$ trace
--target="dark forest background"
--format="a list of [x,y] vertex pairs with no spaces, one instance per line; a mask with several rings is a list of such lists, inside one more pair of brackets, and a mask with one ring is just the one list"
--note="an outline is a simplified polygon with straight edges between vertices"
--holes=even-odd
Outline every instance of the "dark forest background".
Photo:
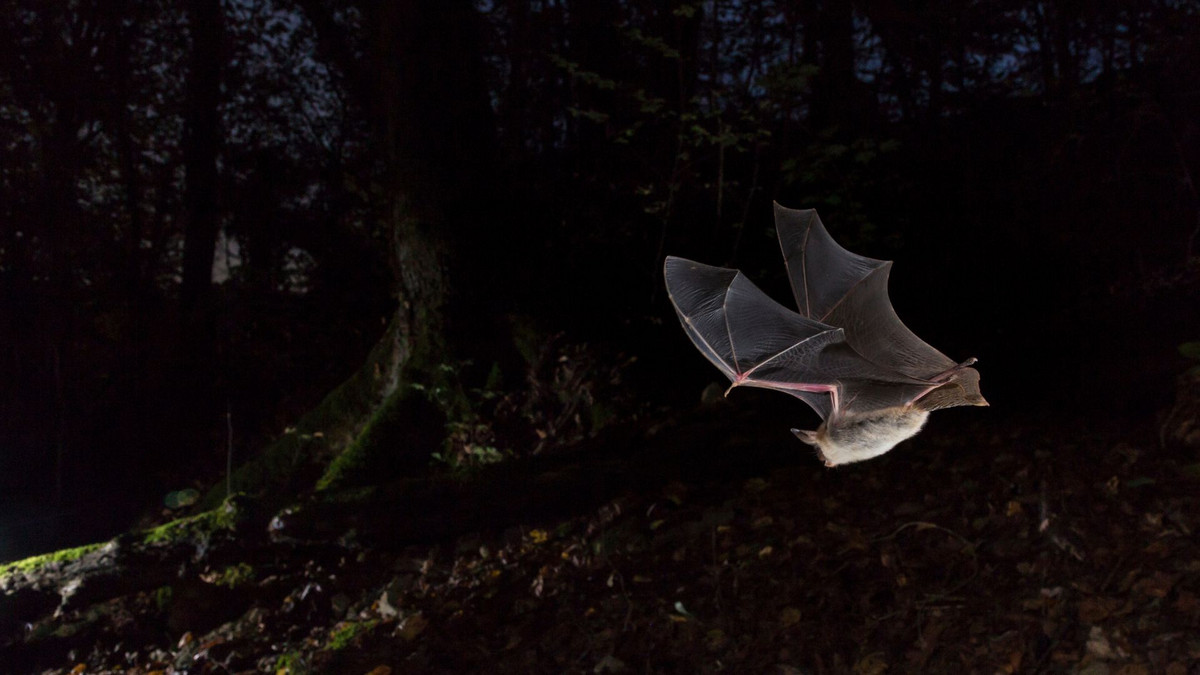
[[[414,466],[534,453],[550,433],[566,439],[693,405],[716,374],[685,342],[661,285],[665,253],[740,268],[778,298],[788,298],[771,220],[771,203],[818,209],[833,235],[850,249],[897,262],[890,289],[899,313],[913,330],[956,360],[976,355],[993,412],[1034,418],[1146,416],[1169,404],[1173,377],[1189,366],[1176,348],[1199,337],[1200,7],[1177,0],[1070,2],[1015,0],[798,2],[514,0],[376,3],[347,0],[3,0],[0,14],[0,508],[8,512],[9,558],[21,547],[19,528],[35,529],[40,544],[108,536],[174,489],[211,486],[223,479],[231,425],[235,464],[254,456],[368,363],[382,381],[344,420],[359,424],[403,383],[456,392],[471,414],[450,415],[440,461],[423,454]],[[493,426],[507,400],[530,424],[507,435]]]

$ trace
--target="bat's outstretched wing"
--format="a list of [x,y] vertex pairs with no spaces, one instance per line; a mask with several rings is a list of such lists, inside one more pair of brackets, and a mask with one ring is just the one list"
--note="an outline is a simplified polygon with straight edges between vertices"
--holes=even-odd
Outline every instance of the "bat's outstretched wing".
[[[968,367],[973,361],[958,364],[922,340],[906,327],[894,311],[887,292],[888,279],[892,263],[860,256],[844,249],[833,240],[823,225],[816,211],[788,209],[775,203],[776,226],[793,291],[801,316],[843,329],[846,343],[860,356],[880,371],[928,383],[928,387],[909,400],[897,402],[929,410],[960,405],[986,405],[978,389],[978,372]],[[855,401],[854,409],[871,408],[867,401]]]
[[804,400],[825,419],[838,415],[845,406],[858,410],[873,410],[907,403],[930,389],[930,383],[877,367],[857,353],[847,341],[844,330],[801,315],[778,304],[736,270],[710,266],[677,257],[668,257],[665,266],[666,286],[687,335],[706,358],[728,376],[734,386],[751,386],[781,390]]
[[814,210],[790,210],[775,204],[777,229],[799,313],[789,310],[769,298],[737,270],[713,267],[669,256],[664,267],[667,288],[685,331],[699,350],[737,385],[777,389],[802,399],[817,411],[825,422],[815,431],[793,430],[799,438],[816,447],[825,465],[832,466],[873,458],[918,433],[932,409],[964,405],[987,405],[978,389],[979,374],[970,367],[974,358],[958,364],[920,339],[898,319],[886,291],[891,263],[850,253],[832,240]]

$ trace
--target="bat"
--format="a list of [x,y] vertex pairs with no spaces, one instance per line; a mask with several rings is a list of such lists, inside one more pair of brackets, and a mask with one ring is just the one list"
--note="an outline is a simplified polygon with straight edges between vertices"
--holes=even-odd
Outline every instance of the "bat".
[[665,260],[665,279],[668,292],[686,334],[701,353],[733,382],[725,395],[740,385],[778,390],[801,399],[816,411],[823,421],[815,431],[791,430],[799,439],[815,447],[820,459],[830,467],[878,457],[919,432],[932,410],[965,405],[985,406],[973,357],[958,364],[916,336],[899,319],[888,296],[887,285],[892,262],[862,257],[839,246],[828,233],[815,210],[787,209],[775,203],[776,227],[798,312],[779,305],[736,269],[715,267],[672,256]]

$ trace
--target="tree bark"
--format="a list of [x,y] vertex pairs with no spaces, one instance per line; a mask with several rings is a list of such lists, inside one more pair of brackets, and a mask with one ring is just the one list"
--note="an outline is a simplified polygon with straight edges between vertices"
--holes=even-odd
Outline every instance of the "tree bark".
[[301,0],[300,4],[317,31],[321,51],[344,75],[348,93],[366,114],[386,165],[383,178],[390,201],[383,213],[389,233],[399,306],[393,318],[394,357],[379,397],[390,395],[401,378],[400,371],[412,361],[444,358],[448,269],[460,273],[470,265],[457,265],[447,257],[452,248],[466,261],[478,259],[484,244],[498,236],[494,222],[473,230],[469,225],[483,222],[494,155],[494,129],[483,76],[476,12],[469,1],[408,0],[384,3],[362,3],[361,19],[364,41],[363,58],[352,47],[346,30],[319,0]]
[[[494,180],[495,134],[484,79],[476,12],[469,0],[407,0],[383,3],[363,2],[355,25],[341,20],[321,0],[299,0],[300,6],[316,31],[319,55],[342,73],[347,95],[366,117],[374,150],[384,165],[378,177],[384,201],[377,210],[388,238],[398,304],[389,325],[363,366],[296,424],[296,433],[286,434],[236,472],[232,489],[260,491],[276,497],[294,498],[296,488],[312,488],[303,472],[351,447],[370,419],[408,395],[404,383],[417,381],[431,388],[444,384],[448,375],[439,366],[451,360],[453,338],[479,334],[477,309],[504,291],[490,271],[510,262],[495,254],[496,245],[504,236],[488,186]],[[395,458],[397,467],[412,465],[413,454],[425,452],[417,466],[428,464],[428,447],[410,444],[395,450],[409,455]],[[455,275],[455,288],[468,287],[473,291],[456,296],[453,311],[448,311],[450,269]],[[441,421],[428,415],[419,422],[442,434]],[[204,500],[209,505],[224,496],[223,489],[213,489]]]

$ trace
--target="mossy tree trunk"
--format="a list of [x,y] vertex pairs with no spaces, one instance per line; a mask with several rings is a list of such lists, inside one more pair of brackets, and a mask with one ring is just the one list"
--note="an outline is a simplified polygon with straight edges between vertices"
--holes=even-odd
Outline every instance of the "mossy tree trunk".
[[[382,3],[363,1],[357,8],[357,25],[348,25],[320,0],[300,0],[301,7],[316,30],[321,58],[342,73],[349,95],[369,121],[374,149],[385,164],[380,191],[387,202],[379,211],[385,219],[398,304],[388,328],[362,368],[339,387],[299,423],[296,428],[235,475],[234,489],[258,487],[264,478],[287,490],[314,485],[300,468],[312,458],[327,458],[353,445],[356,436],[388,405],[404,403],[407,383],[436,380],[439,365],[449,361],[452,348],[446,336],[447,298],[456,265],[452,241],[473,236],[466,231],[488,204],[490,177],[494,175],[494,127],[484,79],[477,14],[468,0],[403,0]],[[397,452],[429,452],[415,443]],[[210,502],[225,493],[221,487],[208,496]]]

